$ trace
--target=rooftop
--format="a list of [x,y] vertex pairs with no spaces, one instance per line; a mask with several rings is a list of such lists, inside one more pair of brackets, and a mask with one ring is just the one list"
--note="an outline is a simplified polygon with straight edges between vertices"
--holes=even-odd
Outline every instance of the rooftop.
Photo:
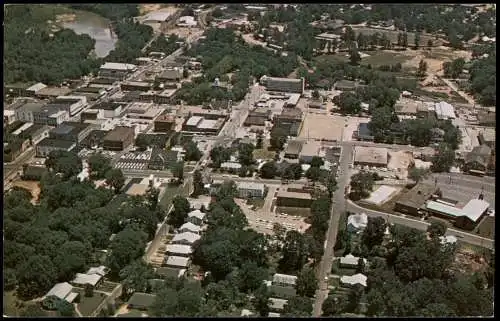
[[184,232],[175,235],[172,240],[172,242],[177,242],[185,240],[191,244],[197,241],[201,238],[200,235],[190,232]]
[[184,224],[179,228],[179,230],[183,230],[185,229],[189,231],[198,232],[201,230],[201,227],[198,226],[190,222],[188,222]]
[[173,277],[178,278],[184,275],[186,271],[186,269],[182,269],[169,267],[161,267],[156,270],[158,275],[166,277]]
[[124,106],[125,105],[121,103],[111,102],[101,102],[101,103],[94,105],[89,108],[94,109],[99,109],[112,111]]
[[116,126],[116,127],[107,134],[104,138],[105,141],[121,141],[132,132],[135,132],[133,127]]
[[97,283],[101,280],[103,276],[98,274],[88,274],[76,273],[76,277],[75,278],[72,282],[76,284],[81,285],[89,284],[93,286],[97,285]]
[[74,142],[65,140],[45,138],[37,144],[37,146],[46,147],[52,147],[64,149],[68,149],[75,145],[75,143]]
[[298,155],[302,149],[303,143],[302,141],[296,140],[291,140],[288,144],[286,150],[285,149],[285,154],[287,154]]
[[199,210],[195,210],[193,211],[192,211],[188,213],[188,217],[195,217],[201,219],[205,219],[203,218],[207,215]]
[[278,191],[277,197],[280,198],[289,198],[298,199],[311,200],[312,198],[310,194],[308,193],[291,192],[287,191]]
[[166,251],[167,253],[182,254],[192,254],[193,250],[189,245],[170,244],[166,246]]
[[321,145],[321,143],[317,141],[308,141],[310,142],[306,142],[302,147],[300,154],[300,156],[318,156]]
[[266,186],[262,183],[248,182],[241,181],[237,182],[237,188],[240,189],[259,190],[263,191],[265,187]]
[[203,121],[203,117],[199,116],[191,116],[186,123],[187,126],[197,126]]
[[135,69],[136,67],[136,65],[131,64],[117,63],[111,62],[107,62],[101,66],[100,69],[118,70],[123,71],[131,71]]
[[167,261],[166,259],[166,264],[170,266],[175,266],[188,267],[190,262],[190,258],[185,257],[173,256],[168,256]]
[[378,164],[383,165],[387,165],[388,161],[388,149],[386,148],[373,147],[355,146],[354,151],[354,162],[363,163]]
[[136,196],[140,196],[145,195],[149,187],[147,185],[135,183],[136,184],[132,184],[131,186],[126,192],[127,195]]
[[127,305],[131,306],[140,307],[148,307],[152,306],[156,298],[156,295],[152,294],[145,293],[135,292],[130,298],[127,303]]
[[45,295],[45,297],[54,296],[58,297],[59,299],[63,300],[71,293],[73,289],[72,285],[66,282],[62,282],[64,283],[59,283],[53,286],[51,290]]
[[360,284],[365,287],[367,286],[367,277],[363,274],[359,273],[351,276],[341,276],[341,280],[340,278],[341,283],[352,285]]
[[283,284],[287,284],[293,286],[295,285],[297,278],[297,276],[293,275],[282,274],[276,273],[273,277],[273,283]]

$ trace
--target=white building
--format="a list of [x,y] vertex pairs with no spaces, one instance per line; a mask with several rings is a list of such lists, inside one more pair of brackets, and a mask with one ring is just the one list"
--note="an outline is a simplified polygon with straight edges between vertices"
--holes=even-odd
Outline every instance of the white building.
[[168,267],[184,269],[187,269],[189,266],[191,261],[190,258],[181,256],[168,256],[166,260],[165,265]]
[[242,165],[236,162],[224,162],[223,164],[222,162],[220,168],[227,171],[236,171],[240,169],[241,169]]
[[297,280],[297,276],[292,275],[282,274],[276,273],[275,275],[274,273],[272,284],[275,285],[293,287],[295,286]]
[[187,222],[180,227],[179,230],[180,233],[190,232],[192,233],[199,234],[201,230],[201,227],[190,222]]
[[194,27],[198,24],[197,23],[196,19],[192,16],[183,16],[178,19],[177,27]]
[[456,114],[455,111],[454,106],[446,102],[443,101],[435,104],[435,109],[436,117],[441,120],[446,120],[450,119],[451,120],[456,118]]
[[184,232],[182,233],[176,234],[173,238],[171,243],[174,244],[180,244],[191,245],[197,241],[201,238],[198,234],[190,232]]
[[237,183],[237,188],[239,195],[240,198],[250,198],[255,197],[262,198],[264,195],[265,189],[265,185],[261,183],[245,182],[241,182],[241,181]]
[[193,252],[192,248],[188,245],[170,244],[166,246],[166,255],[170,256],[174,256],[189,257]]
[[[361,258],[351,255],[353,254],[349,254],[345,256],[340,258],[340,264],[341,266],[352,267],[357,267],[359,263],[359,259]],[[363,259],[363,260],[366,265],[367,261],[364,257]]]
[[341,276],[340,281],[341,284],[348,287],[351,287],[357,284],[359,284],[365,287],[367,286],[367,277],[363,274],[359,273],[351,276]]
[[64,300],[70,303],[72,303],[76,298],[79,294],[77,292],[73,292],[73,286],[66,282],[62,282],[64,283],[58,283],[43,297],[46,298],[50,296],[54,296],[62,300]]
[[120,80],[124,79],[128,74],[133,72],[136,71],[137,67],[136,65],[130,64],[119,63],[107,62],[101,66],[99,72],[99,76],[109,78]]
[[204,221],[206,214],[202,212],[199,210],[195,210],[188,213],[188,221],[196,225],[201,226],[204,222]]

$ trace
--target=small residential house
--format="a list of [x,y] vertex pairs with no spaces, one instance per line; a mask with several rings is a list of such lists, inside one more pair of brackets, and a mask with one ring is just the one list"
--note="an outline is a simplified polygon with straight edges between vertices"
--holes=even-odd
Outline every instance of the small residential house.
[[169,256],[167,257],[166,257],[164,265],[167,267],[179,269],[187,269],[189,266],[191,262],[190,258],[186,257],[178,256]]
[[288,299],[296,295],[295,283],[296,285],[297,276],[281,274],[276,273],[273,277],[273,281],[268,284],[271,293],[273,297],[281,299]]
[[285,306],[288,302],[288,300],[284,299],[274,298],[270,298],[269,301],[269,307],[271,311],[280,312],[282,312],[283,311]]
[[[359,260],[361,258],[351,255],[353,254],[349,254],[345,256],[340,258],[340,267],[355,268],[358,266]],[[367,262],[367,260],[363,258],[364,263],[366,264]]]
[[87,284],[90,284],[93,288],[97,287],[103,280],[103,276],[99,274],[90,274],[76,273],[76,274],[75,278],[70,282],[75,286],[79,287],[83,287]]
[[297,279],[297,276],[292,275],[282,274],[276,273],[275,275],[274,273],[272,284],[274,285],[287,286],[291,287],[295,287]]
[[188,221],[192,223],[193,224],[200,226],[203,225],[206,216],[207,215],[199,210],[195,210],[188,213]]
[[367,277],[363,274],[359,273],[351,276],[341,276],[340,281],[341,285],[348,287],[352,287],[356,285],[357,284],[359,284],[365,287],[367,286]]
[[144,311],[149,309],[153,304],[156,298],[156,294],[152,294],[136,292],[131,297],[127,303],[128,308],[131,309],[135,309]]
[[159,276],[166,277],[180,278],[184,276],[187,270],[188,269],[183,269],[168,267],[161,267],[157,269],[156,272]]
[[179,228],[179,233],[183,233],[188,232],[196,234],[200,234],[201,228],[201,227],[190,222],[188,222],[184,224]]
[[362,214],[352,214],[348,216],[347,223],[347,231],[351,233],[357,233],[365,229],[366,227],[368,222],[368,218],[366,214],[364,213],[360,213]]
[[67,301],[68,303],[72,303],[76,300],[80,293],[73,291],[73,286],[66,282],[62,282],[64,283],[59,283],[54,286],[43,298],[44,299],[43,303],[44,307],[51,310],[56,308],[53,304],[57,302],[53,300],[46,300],[47,298],[52,297],[57,297],[58,299]]
[[191,245],[200,239],[201,237],[200,235],[195,233],[189,232],[185,232],[177,234],[176,234],[173,238],[171,242],[173,244],[178,244]]

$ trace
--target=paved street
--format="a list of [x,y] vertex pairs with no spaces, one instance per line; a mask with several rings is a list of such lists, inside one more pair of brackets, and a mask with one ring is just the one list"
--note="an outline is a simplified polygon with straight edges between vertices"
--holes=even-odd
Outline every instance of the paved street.
[[331,212],[329,228],[327,232],[325,249],[323,257],[320,263],[318,272],[319,288],[316,293],[316,297],[313,309],[313,316],[317,317],[321,316],[322,305],[328,294],[327,288],[328,284],[325,279],[330,273],[334,257],[334,248],[336,241],[340,217],[341,213],[345,210],[346,202],[344,192],[349,180],[348,174],[349,170],[349,165],[352,161],[353,157],[353,151],[352,144],[346,142],[342,144],[342,148],[338,171],[338,189],[334,194],[332,199],[333,203]]

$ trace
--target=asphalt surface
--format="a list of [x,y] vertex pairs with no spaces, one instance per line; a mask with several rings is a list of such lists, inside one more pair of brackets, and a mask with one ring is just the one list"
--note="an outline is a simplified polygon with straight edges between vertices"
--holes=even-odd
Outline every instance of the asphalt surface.
[[321,316],[322,309],[322,305],[328,294],[328,284],[326,278],[327,278],[331,270],[334,257],[334,248],[336,241],[341,213],[346,209],[345,188],[349,182],[349,164],[351,164],[353,159],[353,150],[351,142],[343,142],[338,169],[338,176],[337,180],[338,188],[334,194],[332,200],[333,204],[332,205],[329,227],[327,232],[325,248],[323,257],[320,263],[317,275],[318,276],[319,288],[316,293],[313,309],[313,316],[317,317]]

